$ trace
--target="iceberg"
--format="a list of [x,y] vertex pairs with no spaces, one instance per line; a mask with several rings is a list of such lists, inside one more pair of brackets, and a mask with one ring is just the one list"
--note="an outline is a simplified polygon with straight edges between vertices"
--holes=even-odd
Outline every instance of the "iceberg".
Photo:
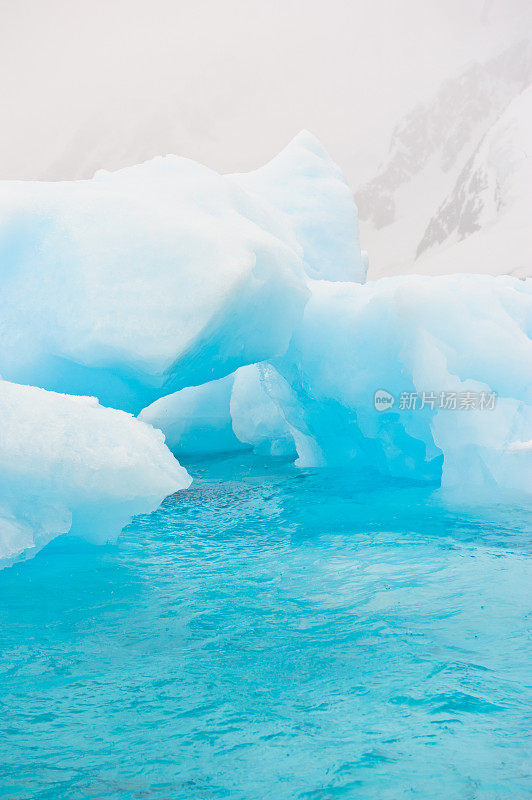
[[283,415],[278,401],[280,384],[283,380],[271,365],[263,363],[239,368],[236,372],[224,378],[195,387],[188,387],[156,401],[140,413],[139,419],[163,431],[168,446],[177,457],[194,455],[224,453],[241,450],[254,450],[257,454],[272,455],[297,455],[291,430]]
[[113,541],[134,515],[154,511],[166,496],[188,486],[192,480],[166,447],[161,433],[124,412],[100,406],[96,398],[68,396],[0,380],[0,567],[19,559],[32,556],[56,535],[68,532],[98,542]]
[[[317,281],[312,288],[312,296],[286,354],[274,362],[277,369],[289,383],[299,402],[285,413],[291,424],[313,438],[316,448],[300,453],[299,463],[307,467],[325,463],[396,476],[439,482],[448,493],[484,494],[494,489],[528,495],[532,490],[532,460],[529,453],[514,444],[529,441],[532,428],[532,282],[505,277],[450,275],[438,277],[406,276],[381,280],[361,286]],[[392,399],[383,411],[375,404],[376,392],[385,392]]]
[[356,208],[351,194],[338,169],[310,134],[296,140],[274,162],[251,176],[222,176],[190,160],[169,156],[111,173],[100,172],[91,180],[53,183],[4,182],[0,183],[0,372],[6,380],[71,394],[97,396],[102,404],[137,413],[159,397],[229,375],[242,366],[272,359],[284,353],[308,298],[308,274],[362,280],[365,261],[359,248]]
[[230,409],[230,402],[234,384],[235,374],[195,387],[188,387],[156,401],[139,414],[139,419],[159,429],[164,433],[166,444],[176,456],[196,455],[228,452],[243,449],[243,444],[234,434]]
[[304,268],[310,278],[337,281],[364,282],[368,267],[367,254],[360,249],[358,214],[352,193],[341,171],[317,139],[307,131],[301,131],[286,148],[262,168],[248,173],[232,175],[233,180],[251,194],[258,196],[276,209],[281,210],[290,222],[296,239],[302,248]]
[[473,275],[405,276],[364,283],[367,260],[360,247],[356,206],[342,174],[314,137],[304,131],[267,165],[247,175],[222,176],[187,159],[170,156],[111,173],[100,172],[91,180],[53,184],[13,182],[0,184],[0,362],[3,415],[0,457],[4,558],[34,550],[57,532],[69,530],[91,537],[113,538],[132,514],[151,509],[190,480],[169,450],[178,458],[243,450],[295,459],[305,469],[323,466],[430,482],[455,495],[491,492],[529,494],[532,486],[530,439],[532,424],[532,283],[514,278]]
[[[532,458],[529,444],[532,427],[532,282],[505,277],[451,275],[439,277],[405,276],[361,284],[310,280],[311,296],[285,354],[268,363],[242,368],[221,383],[194,387],[159,401],[140,416],[168,434],[172,450],[180,456],[184,443],[201,440],[207,409],[209,417],[223,420],[223,429],[230,439],[208,437],[211,452],[247,445],[259,452],[297,454],[297,465],[308,468],[326,466],[433,483],[455,498],[464,493],[468,499],[488,493],[528,495],[532,489]],[[176,423],[186,435],[172,436]],[[378,405],[379,396],[385,398],[386,405]]]
[[272,365],[265,363],[241,368],[236,372],[230,403],[230,412],[234,433],[240,441],[249,445],[256,454],[275,456],[289,456],[295,459],[297,451],[294,435],[295,431],[291,427],[285,415],[281,399],[287,408],[289,404],[290,388]]
[[0,188],[0,259],[4,267],[0,277],[0,372],[7,379],[67,393],[96,395],[103,404],[136,412],[157,397],[184,386],[223,376],[243,364],[283,352],[307,297],[300,257],[281,240],[252,220],[254,204],[221,177],[184,159],[169,157],[88,181],[54,184],[3,184]]

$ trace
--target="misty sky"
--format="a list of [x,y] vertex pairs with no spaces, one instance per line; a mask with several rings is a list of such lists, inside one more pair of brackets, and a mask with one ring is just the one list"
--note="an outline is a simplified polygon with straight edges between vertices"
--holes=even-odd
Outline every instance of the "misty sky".
[[392,127],[403,112],[468,63],[498,50],[510,39],[526,32],[528,0],[400,0],[291,0],[263,2],[252,0],[149,0],[0,0],[0,178],[88,178],[98,167],[115,168],[168,151],[191,157],[221,171],[248,170],[268,160],[303,127],[317,135],[344,169],[353,187],[369,177],[385,152]]

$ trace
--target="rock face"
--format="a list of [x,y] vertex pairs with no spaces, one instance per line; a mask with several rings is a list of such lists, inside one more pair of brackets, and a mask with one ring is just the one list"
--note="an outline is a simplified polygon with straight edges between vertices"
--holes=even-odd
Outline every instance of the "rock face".
[[[413,264],[429,248],[443,243],[446,237],[437,224],[430,225],[438,215],[445,229],[457,228],[463,239],[478,229],[477,197],[485,188],[483,175],[470,173],[472,163],[485,140],[509,107],[530,85],[532,78],[532,46],[527,40],[516,44],[500,55],[483,64],[474,64],[460,75],[446,82],[432,99],[416,107],[399,123],[392,137],[389,154],[378,174],[355,193],[361,223],[363,244],[371,253],[371,277],[402,272],[437,272],[442,270],[427,259]],[[452,271],[467,271],[467,267],[456,265]],[[501,264],[495,272],[503,273],[509,271]]]
[[[532,88],[529,88],[513,101],[488,132],[460,174],[453,189],[430,221],[417,250],[417,257],[425,255],[428,262],[432,251],[439,246],[447,247],[446,258],[455,259],[467,254],[468,263],[481,265],[485,272],[494,272],[502,267],[506,272],[523,277],[531,272],[532,228],[529,223],[530,210],[532,203]],[[468,240],[466,246],[459,250],[457,245]]]

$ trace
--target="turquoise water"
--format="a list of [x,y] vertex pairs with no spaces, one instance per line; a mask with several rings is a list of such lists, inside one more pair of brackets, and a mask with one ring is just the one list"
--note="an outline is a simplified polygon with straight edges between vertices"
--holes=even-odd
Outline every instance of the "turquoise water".
[[32,560],[0,572],[0,798],[122,798],[272,800],[354,798],[363,800],[529,798],[532,790],[527,746],[530,700],[529,612],[531,576],[529,554],[531,515],[521,509],[490,509],[468,514],[443,507],[431,489],[390,483],[378,485],[329,471],[303,472],[283,463],[238,456],[189,466],[195,480],[190,489],[167,499],[157,513],[134,520],[114,546],[96,547],[66,536],[55,540]]

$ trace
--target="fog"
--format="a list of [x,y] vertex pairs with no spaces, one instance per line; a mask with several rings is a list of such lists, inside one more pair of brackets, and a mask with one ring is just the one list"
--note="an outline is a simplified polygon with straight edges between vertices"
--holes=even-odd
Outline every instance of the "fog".
[[306,0],[260,3],[253,0],[190,0],[140,2],[136,0],[3,0],[0,4],[0,114],[0,177],[61,179],[91,176],[99,167],[116,168],[168,152],[192,157],[220,171],[249,170],[270,158],[303,127],[315,133],[341,165],[353,187],[370,177],[385,152],[394,123],[407,108],[430,94],[440,82],[470,62],[490,54],[524,32],[530,21],[527,0],[488,3],[481,0]]

